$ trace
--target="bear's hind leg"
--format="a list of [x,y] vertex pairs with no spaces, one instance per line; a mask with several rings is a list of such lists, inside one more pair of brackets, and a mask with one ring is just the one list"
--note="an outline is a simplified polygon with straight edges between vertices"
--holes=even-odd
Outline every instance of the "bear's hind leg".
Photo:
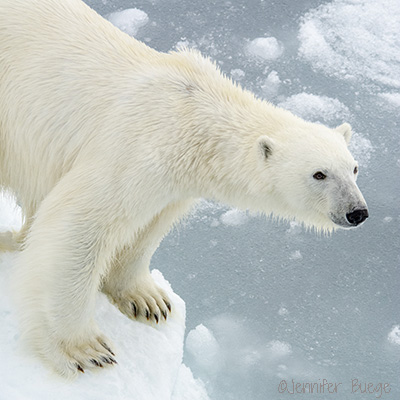
[[191,199],[169,205],[161,212],[144,228],[139,231],[133,244],[124,248],[117,256],[104,281],[102,290],[119,310],[130,318],[135,318],[145,322],[159,322],[162,318],[166,320],[168,314],[171,310],[171,303],[166,293],[156,285],[150,273],[149,266],[151,258],[163,238],[177,221],[190,210],[194,203]]

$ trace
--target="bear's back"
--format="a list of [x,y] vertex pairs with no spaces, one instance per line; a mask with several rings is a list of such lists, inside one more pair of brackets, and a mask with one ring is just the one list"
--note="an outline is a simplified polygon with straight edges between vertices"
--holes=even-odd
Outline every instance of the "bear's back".
[[[146,63],[152,62],[164,56],[120,31],[80,0],[0,0],[0,140],[2,144],[0,151],[0,185],[18,187],[23,175],[35,177],[45,174],[49,190],[60,177],[68,171],[77,158],[90,144],[95,152],[94,138],[100,135],[100,131],[111,130],[103,117],[110,114],[115,104],[121,101],[121,93],[126,81],[137,71],[143,70]],[[7,166],[16,165],[11,171]]]

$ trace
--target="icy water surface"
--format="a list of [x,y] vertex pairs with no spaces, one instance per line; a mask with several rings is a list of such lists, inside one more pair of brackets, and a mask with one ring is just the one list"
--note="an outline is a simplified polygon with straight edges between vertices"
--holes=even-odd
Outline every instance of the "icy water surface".
[[[87,0],[88,4],[107,17],[111,12],[113,23],[160,51],[168,51],[184,45],[197,48],[217,62],[223,71],[260,96],[282,106],[307,119],[321,122],[333,127],[345,121],[350,122],[355,132],[351,148],[360,165],[359,185],[369,205],[370,219],[357,230],[336,232],[332,237],[321,237],[294,224],[274,222],[204,201],[193,217],[165,239],[153,260],[153,266],[160,269],[187,305],[187,334],[185,360],[196,376],[204,380],[211,399],[218,400],[315,398],[320,399],[400,399],[400,313],[399,288],[400,242],[399,238],[400,156],[399,132],[400,94],[400,4],[398,0],[277,1]],[[317,383],[313,394],[307,393],[294,395],[292,379],[296,384]]]

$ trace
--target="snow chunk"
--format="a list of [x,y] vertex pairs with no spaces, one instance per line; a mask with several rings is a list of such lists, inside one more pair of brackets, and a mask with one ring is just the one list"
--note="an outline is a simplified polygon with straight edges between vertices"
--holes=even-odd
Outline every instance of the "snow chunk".
[[281,358],[289,355],[292,354],[292,349],[291,345],[285,342],[277,340],[273,340],[268,343],[268,349],[271,357],[274,358]]
[[108,15],[108,20],[115,26],[124,32],[131,36],[135,36],[140,28],[147,24],[149,20],[147,14],[143,11],[136,8],[132,8],[112,13]]
[[277,72],[277,71],[272,70],[268,75],[261,88],[263,92],[267,97],[271,97],[276,95],[278,92],[281,82],[281,81]]
[[250,55],[258,58],[264,60],[274,60],[278,58],[282,55],[283,51],[283,47],[278,41],[275,37],[263,37],[261,38],[257,38],[251,41],[247,46],[247,50]]
[[228,211],[221,215],[220,219],[222,223],[228,226],[237,226],[245,224],[248,220],[249,218],[246,212],[236,209],[232,209]]
[[243,70],[239,69],[232,69],[230,72],[231,75],[234,80],[238,81],[242,80],[245,76],[245,72]]
[[203,325],[199,324],[195,329],[190,331],[187,337],[186,342],[186,350],[190,356],[191,356],[195,359],[197,364],[202,368],[215,370],[218,365],[219,355],[220,349],[217,341],[214,336],[212,332]]
[[189,41],[185,39],[179,41],[175,44],[174,48],[179,51],[179,50],[183,50],[188,48],[193,47]]
[[303,231],[302,228],[301,224],[296,221],[290,221],[289,223],[290,227],[286,231],[287,234],[298,234],[302,232]]
[[301,21],[298,37],[300,42],[299,54],[311,64],[314,69],[322,71],[326,74],[346,79],[356,79],[362,81],[368,79],[373,82],[388,85],[396,88],[400,88],[400,17],[400,2],[396,0],[335,0],[327,4],[324,4],[308,12]]
[[319,96],[303,92],[298,94],[292,95],[283,102],[278,105],[307,120],[314,121],[324,120],[326,122],[333,122],[337,123],[350,117],[350,111],[346,106],[337,99],[324,96]]
[[289,311],[283,306],[281,306],[278,311],[278,315],[283,316],[288,315],[289,313]]
[[388,341],[393,344],[400,345],[400,325],[395,325],[397,326],[394,326],[388,335]]
[[291,253],[289,258],[293,260],[295,260],[302,259],[303,257],[300,251],[298,250],[295,251]]
[[275,70],[271,71],[267,77],[267,81],[272,84],[276,84],[277,85],[281,83],[281,81],[278,75],[277,71],[273,71]]

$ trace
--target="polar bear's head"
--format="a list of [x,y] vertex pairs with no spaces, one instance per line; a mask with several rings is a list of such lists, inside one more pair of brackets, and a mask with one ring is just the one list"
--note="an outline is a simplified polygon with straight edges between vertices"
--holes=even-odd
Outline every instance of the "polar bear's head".
[[286,218],[293,218],[318,229],[329,231],[338,228],[351,228],[360,225],[368,216],[367,205],[357,185],[358,165],[348,150],[348,144],[352,134],[350,125],[346,123],[334,129],[330,129],[321,125],[308,123],[300,128],[296,125],[292,131],[286,129],[274,138],[262,136],[258,138],[257,145],[261,175],[265,174],[261,180],[265,180],[265,187],[269,194],[268,198],[273,200],[274,204],[270,204],[272,212]]

